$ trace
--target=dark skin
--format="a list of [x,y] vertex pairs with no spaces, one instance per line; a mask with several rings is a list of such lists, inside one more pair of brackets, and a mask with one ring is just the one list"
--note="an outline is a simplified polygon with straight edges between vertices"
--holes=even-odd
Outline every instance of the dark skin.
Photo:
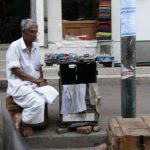
[[[38,79],[36,79],[31,76],[27,74],[22,70],[19,68],[13,68],[12,70],[13,74],[15,74],[17,76],[21,79],[26,81],[30,81],[38,85],[39,86],[43,86],[47,85],[47,80],[43,78],[42,66],[41,68],[40,66],[40,78]],[[38,30],[38,26],[34,25],[32,26],[28,29],[27,29],[22,33],[24,41],[26,45],[26,46],[30,53],[31,53],[32,47],[32,42],[36,41],[37,37]]]

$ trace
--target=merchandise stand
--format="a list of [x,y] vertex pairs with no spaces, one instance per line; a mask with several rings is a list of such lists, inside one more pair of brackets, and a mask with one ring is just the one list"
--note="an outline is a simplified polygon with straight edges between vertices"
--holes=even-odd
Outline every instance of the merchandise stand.
[[60,118],[62,127],[63,126],[65,126],[71,128],[80,127],[78,126],[94,125],[98,123],[99,114],[97,110],[96,109],[96,103],[95,105],[91,105],[90,102],[89,90],[91,85],[91,83],[97,83],[97,76],[96,63],[97,62],[89,60],[91,61],[76,62],[70,63],[64,63],[60,64],[60,71],[59,69],[60,81],[59,85],[60,93],[60,111],[61,109],[62,99],[62,95],[63,85],[80,84],[86,84],[86,94],[85,98],[87,110],[85,111],[74,114],[61,115]]
[[96,32],[97,45],[98,49],[96,61],[102,64],[106,67],[110,67],[112,66],[114,61],[114,57],[112,53],[112,38],[111,40],[112,35],[111,26],[112,22],[111,17],[111,0],[99,0],[98,3],[98,10],[97,27],[97,34]]

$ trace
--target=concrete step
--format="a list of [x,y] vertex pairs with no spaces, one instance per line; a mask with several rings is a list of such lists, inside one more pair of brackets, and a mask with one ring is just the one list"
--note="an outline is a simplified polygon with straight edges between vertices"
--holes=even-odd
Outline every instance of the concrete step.
[[[59,128],[60,128],[60,124],[61,122],[59,112],[60,114],[59,107],[59,102],[60,104],[59,97],[54,101],[54,104],[48,105],[48,109],[49,113],[48,112],[49,118],[49,120],[48,127],[47,127],[43,129],[34,129],[34,133],[32,136],[26,137],[24,138],[27,144],[31,150],[44,150],[60,149],[68,149],[73,150],[73,148],[80,148],[93,147],[105,142],[106,140],[106,133],[105,128],[106,124],[104,125],[101,124],[102,129],[98,132],[93,132],[90,134],[79,134],[74,131],[62,134],[58,134],[56,130]],[[1,91],[0,97],[1,95],[1,100],[5,101],[6,95],[6,91],[2,92]],[[83,149],[82,149],[80,150],[85,150]],[[88,149],[86,150],[91,150],[89,149]]]
[[48,129],[40,131],[36,131],[36,132],[33,136],[27,137],[25,139],[31,149],[39,149],[41,148],[42,150],[45,148],[49,149],[48,148],[52,149],[53,148],[62,149],[66,148],[64,149],[80,148],[93,147],[97,145],[99,145],[106,142],[106,133],[104,129],[99,132],[96,133],[92,132],[94,133],[83,135],[85,134],[79,134],[74,131],[75,132],[70,132],[62,134],[58,134],[56,131],[57,127],[56,125],[55,128],[49,127]]
[[[100,117],[100,124],[102,128],[100,132],[94,132],[88,135],[77,134],[76,132],[71,132],[62,134],[58,134],[56,131],[57,127],[58,129],[60,124],[59,115],[59,100],[56,100],[54,104],[50,106],[49,111],[49,125],[46,129],[42,130],[37,130],[35,131],[33,136],[27,137],[25,139],[31,150],[49,150],[47,149],[54,150],[60,149],[69,150],[74,150],[80,148],[84,148],[88,150],[93,150],[95,145],[99,145],[105,142],[107,137],[106,132],[106,127],[108,118],[118,115],[119,114],[111,114],[108,116],[107,111],[105,112]],[[109,86],[110,86],[117,83],[120,83],[120,68],[100,68],[98,78],[98,84],[100,88],[107,84],[108,82]],[[58,73],[58,66],[52,67],[45,67],[44,69],[44,73],[47,77],[50,84],[51,85],[57,87],[57,90],[59,87],[58,76],[50,76],[53,74],[54,75]],[[137,75],[137,80],[140,84],[140,82],[150,83],[150,80],[149,67],[139,68],[138,66],[137,70],[138,74]],[[7,83],[6,78],[4,82],[4,79],[3,82]],[[54,73],[51,73],[51,71],[54,71]],[[0,83],[0,86],[4,85]],[[88,147],[91,148],[91,149],[86,148]],[[104,116],[106,117],[104,120]]]
[[0,69],[5,69],[6,67],[6,61],[4,60],[0,60]]
[[[109,67],[111,68],[107,67],[109,68],[105,67],[97,67],[98,75],[120,75],[121,73],[121,68],[119,67]],[[45,77],[52,76],[58,76],[59,66],[60,65],[55,65],[53,66],[43,66],[43,72],[45,76]],[[144,66],[146,67],[136,67],[136,74],[150,74],[150,67],[148,66]],[[5,69],[6,62],[1,60],[0,63],[3,66],[0,66],[5,68],[2,68],[4,69],[0,68],[0,72],[5,72]]]
[[9,44],[0,44],[0,60],[6,60],[6,54]]
[[[56,148],[50,148],[50,149],[48,148],[44,149],[46,148],[42,149],[44,148],[36,149],[29,149],[32,150],[96,150],[96,148],[97,147],[87,147],[85,148],[60,148],[62,149],[58,148],[60,149]],[[97,149],[98,150],[98,147]]]
[[[100,77],[105,76],[109,76],[107,77],[111,76],[114,77],[112,76],[120,77],[121,71],[120,67],[105,68],[105,67],[98,67],[97,69],[99,78]],[[58,78],[59,74],[58,76],[59,69],[59,65],[55,65],[53,66],[44,66],[43,69],[44,77],[47,78],[54,77]],[[137,77],[140,76],[149,76],[150,74],[150,67],[148,66],[144,67],[136,67],[136,73]],[[6,72],[5,68],[1,69],[0,70],[0,78],[5,78],[6,76]],[[4,61],[0,61],[1,64],[2,62],[3,66],[4,68],[5,63]]]
[[[120,67],[106,68],[102,67],[104,68],[99,68],[97,69],[98,71],[97,79],[100,80],[101,80],[101,84],[105,83],[106,84],[116,83],[120,83],[121,77],[121,72]],[[150,83],[150,67],[148,66],[146,67],[136,67],[136,79],[138,83]],[[57,65],[49,67],[43,67],[44,78],[45,77],[47,79],[50,84],[54,81],[59,79],[61,77],[58,74],[59,70],[59,66]],[[6,70],[4,69],[0,69],[0,83],[1,87],[6,87],[7,83],[6,74]]]

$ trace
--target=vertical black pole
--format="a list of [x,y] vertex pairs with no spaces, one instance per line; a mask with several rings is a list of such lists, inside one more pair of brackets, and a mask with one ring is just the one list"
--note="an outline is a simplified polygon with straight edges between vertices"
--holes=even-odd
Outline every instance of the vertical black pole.
[[121,0],[121,111],[122,117],[127,118],[128,118],[136,117],[136,88],[135,73],[136,59],[136,55],[135,51],[136,47],[136,41],[135,22],[135,0]]

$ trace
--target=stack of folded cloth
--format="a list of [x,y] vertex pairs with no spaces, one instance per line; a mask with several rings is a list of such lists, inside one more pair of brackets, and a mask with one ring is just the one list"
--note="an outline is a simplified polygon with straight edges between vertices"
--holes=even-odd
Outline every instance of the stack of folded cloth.
[[85,54],[82,56],[78,56],[77,54],[73,53],[68,53],[70,54],[64,53],[55,54],[51,53],[46,53],[44,57],[44,61],[46,66],[52,66],[54,64],[68,63],[79,62],[84,61],[82,62],[93,61],[95,60],[95,57],[93,55]]
[[54,64],[55,62],[56,64],[55,60],[56,62],[55,54],[51,53],[46,53],[44,57],[44,61],[46,66],[50,66]]
[[54,64],[66,63],[71,62],[78,62],[79,57],[78,56],[77,54],[71,53],[68,54],[64,53],[55,54],[51,53],[46,53],[44,57],[44,61],[46,66],[50,66]]
[[109,0],[100,0],[99,2],[98,11],[99,13],[97,23],[97,31],[96,36],[97,40],[111,40],[111,1]]

